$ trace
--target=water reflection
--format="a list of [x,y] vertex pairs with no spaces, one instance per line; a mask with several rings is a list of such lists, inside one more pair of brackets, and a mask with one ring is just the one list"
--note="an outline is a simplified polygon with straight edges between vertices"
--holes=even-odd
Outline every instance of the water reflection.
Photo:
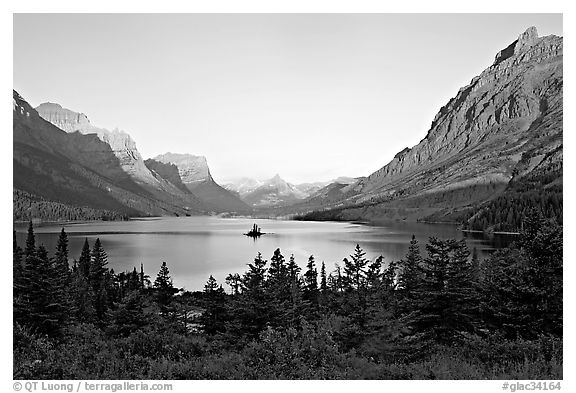
[[[454,225],[414,223],[401,222],[382,226],[371,226],[353,223],[311,222],[243,219],[226,219],[211,217],[180,217],[131,220],[127,222],[101,222],[68,224],[64,227],[69,235],[70,259],[78,258],[85,238],[92,244],[99,237],[109,257],[109,266],[116,271],[129,270],[143,262],[147,274],[154,278],[163,261],[167,262],[175,284],[192,290],[201,289],[211,273],[221,284],[228,273],[243,273],[259,251],[268,261],[276,248],[280,248],[286,259],[292,254],[303,269],[310,254],[314,256],[319,265],[324,260],[328,271],[352,253],[356,244],[360,244],[371,260],[383,254],[385,263],[402,258],[406,252],[413,233],[421,244],[421,251],[425,253],[424,245],[429,237],[465,239],[470,249],[476,248],[479,256],[484,257],[494,250],[508,245],[515,237],[500,235],[489,237],[481,233],[463,233]],[[43,243],[53,254],[61,226],[42,226],[35,229],[37,244]],[[246,229],[253,227],[254,221],[266,235],[252,240],[244,236]],[[17,227],[17,241],[24,246],[26,234],[26,226]]]

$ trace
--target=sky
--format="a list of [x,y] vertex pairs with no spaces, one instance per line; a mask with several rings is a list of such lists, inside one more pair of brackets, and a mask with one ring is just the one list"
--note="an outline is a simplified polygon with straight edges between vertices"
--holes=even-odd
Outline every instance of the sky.
[[562,14],[14,14],[13,86],[33,107],[48,101],[87,115],[93,125],[110,129],[118,127],[131,135],[144,159],[168,152],[206,156],[215,181],[226,183],[242,177],[265,179],[278,174],[292,183],[327,181],[340,176],[366,176],[384,166],[403,148],[413,146],[426,136],[435,113],[479,72],[491,65],[497,52],[510,44],[530,26],[536,26],[540,35],[562,35]]

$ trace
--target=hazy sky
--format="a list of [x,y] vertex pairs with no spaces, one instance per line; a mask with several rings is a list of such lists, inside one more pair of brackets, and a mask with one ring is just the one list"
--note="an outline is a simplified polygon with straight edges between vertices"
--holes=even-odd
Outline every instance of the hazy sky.
[[16,14],[14,18],[14,88],[34,106],[50,101],[86,114],[94,125],[111,129],[117,127],[130,133],[145,159],[168,151],[206,156],[213,176],[222,183],[243,176],[265,179],[277,173],[293,183],[330,179],[340,176],[366,176],[386,164],[401,149],[415,145],[426,135],[434,115],[463,86],[492,63],[497,52],[511,43],[529,26],[537,26],[540,35],[562,35],[562,16],[558,14],[168,14],[41,14]]

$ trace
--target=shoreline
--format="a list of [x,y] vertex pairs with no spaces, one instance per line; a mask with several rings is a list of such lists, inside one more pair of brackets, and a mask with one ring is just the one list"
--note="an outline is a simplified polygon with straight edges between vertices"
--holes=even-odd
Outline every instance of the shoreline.
[[[242,218],[245,219],[265,219],[285,221],[329,222],[340,223],[348,223],[356,225],[381,226],[389,224],[405,223],[407,222],[423,224],[442,225],[460,225],[459,223],[444,221],[398,220],[391,219],[391,220],[380,219],[370,220],[302,220],[285,217],[268,217],[264,218],[246,215],[235,216],[207,215],[200,215],[199,217],[214,217],[226,219]],[[61,226],[102,222],[112,222],[135,221],[146,219],[160,219],[164,217],[172,217],[170,216],[147,216],[145,217],[130,217],[126,220],[83,220],[61,221],[51,221],[31,220],[33,225],[37,227],[63,225]],[[488,235],[502,235],[519,236],[520,232],[498,231],[492,231],[465,229],[459,229],[464,233],[482,233]],[[13,221],[13,228],[26,228],[30,220],[24,221],[18,221]]]

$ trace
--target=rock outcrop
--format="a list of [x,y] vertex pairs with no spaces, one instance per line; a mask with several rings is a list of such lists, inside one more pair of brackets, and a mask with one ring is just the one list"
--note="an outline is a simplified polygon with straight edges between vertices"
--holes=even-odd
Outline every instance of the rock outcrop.
[[181,154],[168,152],[154,158],[154,160],[164,163],[170,163],[176,165],[179,171],[180,176],[184,184],[195,184],[195,183],[213,180],[210,172],[206,158],[203,156],[197,156],[189,154]]
[[188,154],[171,153],[169,152],[156,157],[153,159],[165,164],[172,164],[176,166],[183,184],[211,210],[218,213],[227,212],[246,213],[250,211],[250,207],[246,204],[236,195],[225,189],[216,183],[212,177],[205,157]]

